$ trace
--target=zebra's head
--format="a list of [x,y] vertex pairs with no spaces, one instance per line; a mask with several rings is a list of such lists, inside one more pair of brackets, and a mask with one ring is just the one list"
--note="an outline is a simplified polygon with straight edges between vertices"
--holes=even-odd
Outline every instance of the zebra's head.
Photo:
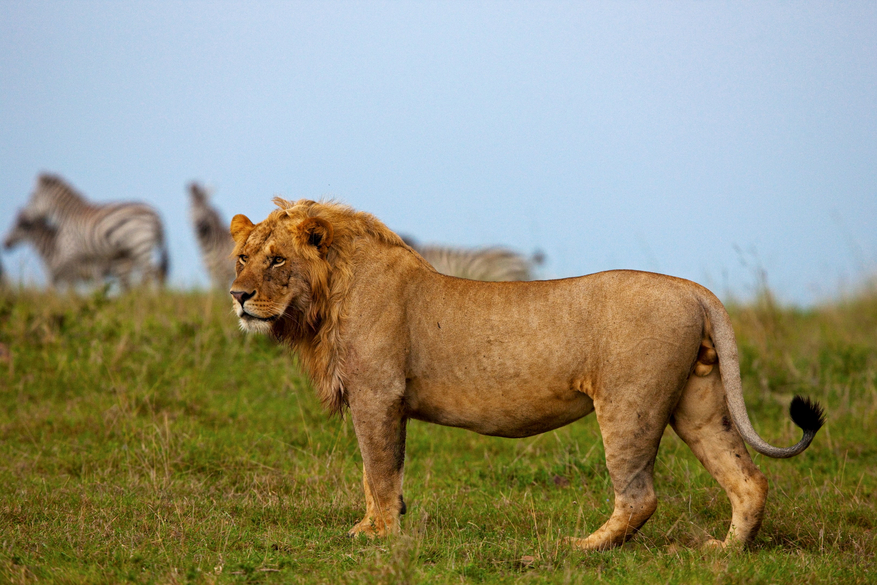
[[15,222],[7,234],[4,240],[4,246],[7,250],[13,248],[24,242],[33,242],[47,238],[52,237],[56,234],[56,228],[49,223],[48,219],[43,216],[33,216],[25,210],[21,210],[18,214]]
[[193,210],[208,205],[209,197],[209,191],[196,181],[189,184],[190,201]]
[[210,245],[210,239],[220,237],[214,232],[223,231],[221,238],[227,240],[228,234],[221,222],[218,212],[209,204],[209,192],[197,182],[193,182],[189,185],[190,201],[190,213],[191,219],[195,228],[196,236],[202,245]]

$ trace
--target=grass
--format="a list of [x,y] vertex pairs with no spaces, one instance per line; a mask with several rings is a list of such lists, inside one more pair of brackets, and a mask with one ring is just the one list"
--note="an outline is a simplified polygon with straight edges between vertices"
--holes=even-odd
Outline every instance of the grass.
[[99,293],[86,298],[7,288],[0,295],[0,580],[9,583],[453,583],[704,583],[868,583],[874,579],[877,517],[877,293],[806,311],[779,308],[767,295],[752,304],[731,307],[740,348],[747,404],[758,431],[774,444],[791,445],[799,436],[784,410],[795,393],[807,394],[827,406],[828,422],[808,451],[792,460],[755,459],[772,484],[765,523],[754,545],[742,553],[706,552],[697,547],[709,537],[724,538],[731,509],[723,492],[670,429],[665,434],[655,471],[660,508],[641,532],[620,550],[587,554],[563,547],[562,536],[587,534],[608,518],[613,502],[598,428],[593,416],[554,432],[523,440],[500,439],[414,422],[409,427],[404,536],[384,541],[349,540],[344,534],[362,516],[361,464],[350,420],[327,417],[290,354],[264,338],[241,335],[224,296],[191,292],[141,293],[109,299]]

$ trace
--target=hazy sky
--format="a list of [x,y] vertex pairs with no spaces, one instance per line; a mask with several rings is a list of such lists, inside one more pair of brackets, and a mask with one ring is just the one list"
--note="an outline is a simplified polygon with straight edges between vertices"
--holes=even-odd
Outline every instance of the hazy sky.
[[[751,296],[760,267],[782,301],[806,304],[832,296],[877,272],[877,3],[873,2],[135,2],[52,2],[0,0],[0,227],[5,233],[41,171],[58,172],[94,201],[138,199],[158,207],[169,230],[173,284],[185,286],[207,283],[188,218],[187,182],[199,179],[214,189],[214,200],[227,219],[239,212],[261,221],[272,208],[270,198],[333,197],[377,215],[393,229],[425,241],[470,246],[500,243],[528,253],[540,248],[548,256],[544,276],[569,276],[616,268],[655,270],[702,282],[724,298]],[[41,273],[33,253],[2,253],[3,265],[14,276]]]

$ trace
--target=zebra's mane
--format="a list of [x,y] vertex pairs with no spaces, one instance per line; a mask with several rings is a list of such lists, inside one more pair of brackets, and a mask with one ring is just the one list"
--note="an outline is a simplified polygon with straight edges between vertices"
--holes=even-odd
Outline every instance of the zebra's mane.
[[85,203],[85,199],[83,195],[77,191],[68,183],[64,179],[57,175],[49,173],[41,173],[38,178],[38,184],[41,190],[45,190],[53,192],[55,196],[59,195],[69,199],[72,199],[78,202]]

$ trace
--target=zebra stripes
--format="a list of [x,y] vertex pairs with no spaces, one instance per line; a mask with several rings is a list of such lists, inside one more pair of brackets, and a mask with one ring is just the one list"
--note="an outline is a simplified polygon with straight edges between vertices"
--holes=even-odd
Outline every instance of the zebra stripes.
[[488,281],[517,281],[532,280],[534,268],[545,260],[539,252],[529,258],[503,247],[492,247],[473,249],[467,249],[439,246],[421,246],[405,236],[404,241],[419,253],[440,273],[465,279]]
[[[437,271],[448,275],[475,280],[500,281],[532,280],[534,268],[545,259],[538,253],[529,259],[506,248],[492,247],[470,250],[438,246],[419,246],[409,238],[402,238],[427,260]],[[234,262],[230,257],[235,245],[229,233],[228,222],[224,221],[217,210],[209,202],[209,192],[196,182],[189,184],[191,220],[202,255],[202,260],[215,288],[226,289],[234,279]]]
[[29,219],[23,213],[19,213],[15,224],[7,235],[4,245],[6,249],[11,249],[23,243],[29,243],[35,248],[48,272],[51,286],[56,286],[64,284],[72,286],[78,282],[90,282],[108,274],[110,270],[110,266],[84,262],[74,263],[60,263],[57,245],[57,229],[50,225],[45,217],[40,217],[36,219]]
[[[100,204],[91,203],[60,177],[52,174],[40,174],[27,204],[21,211],[5,242],[7,249],[24,242],[32,245],[40,255],[52,285],[90,283],[115,279],[124,291],[135,283],[154,281],[163,284],[167,274],[168,256],[162,223],[156,211],[148,205],[135,202]],[[419,253],[440,273],[461,278],[489,281],[532,280],[536,267],[544,261],[540,253],[528,257],[502,247],[467,249],[433,245],[423,246],[406,239],[408,244]],[[209,192],[196,182],[187,185],[190,196],[190,217],[204,265],[214,287],[225,290],[234,279],[234,262],[230,257],[234,247],[227,223],[209,201]]]
[[[153,280],[163,284],[167,274],[168,256],[162,223],[156,211],[146,204],[131,202],[96,204],[87,201],[59,176],[41,173],[29,201],[19,217],[31,231],[30,242],[43,247],[38,249],[50,268],[52,280],[59,278],[63,281],[71,279],[94,280],[104,276],[116,279],[123,290],[129,289],[135,278],[143,283]],[[48,248],[48,242],[54,238],[54,248]]]
[[227,290],[234,278],[235,263],[230,257],[233,250],[234,244],[229,231],[229,223],[224,221],[218,212],[208,201],[209,195],[207,191],[197,183],[193,182],[189,185],[190,199],[190,216],[202,256],[202,260],[215,288]]

